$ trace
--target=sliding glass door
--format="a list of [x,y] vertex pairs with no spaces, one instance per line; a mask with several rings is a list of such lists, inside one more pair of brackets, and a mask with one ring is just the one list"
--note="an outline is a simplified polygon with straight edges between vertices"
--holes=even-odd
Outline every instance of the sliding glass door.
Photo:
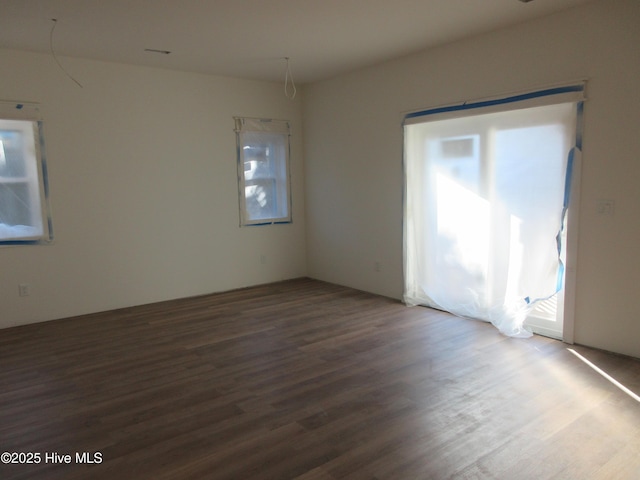
[[563,294],[567,198],[576,148],[577,101],[564,101],[540,106],[508,104],[508,108],[450,111],[441,114],[416,116],[405,122],[405,300],[407,304],[431,306],[463,316],[490,321],[508,336],[530,336],[525,322],[556,328],[541,333],[562,338],[562,321],[552,320],[549,311]]

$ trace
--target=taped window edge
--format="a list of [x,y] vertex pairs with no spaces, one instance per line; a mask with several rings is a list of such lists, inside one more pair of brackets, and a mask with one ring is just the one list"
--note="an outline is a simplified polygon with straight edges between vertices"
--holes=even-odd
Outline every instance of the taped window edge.
[[40,103],[15,101],[0,100],[0,118],[4,119],[42,122],[41,107]]
[[500,96],[423,109],[406,113],[403,117],[403,126],[463,117],[530,108],[565,103],[577,103],[585,101],[586,80],[579,82],[504,96]]
[[286,120],[273,119],[269,118],[234,117],[235,125],[235,130],[237,133],[252,132],[279,133],[290,135],[290,122]]

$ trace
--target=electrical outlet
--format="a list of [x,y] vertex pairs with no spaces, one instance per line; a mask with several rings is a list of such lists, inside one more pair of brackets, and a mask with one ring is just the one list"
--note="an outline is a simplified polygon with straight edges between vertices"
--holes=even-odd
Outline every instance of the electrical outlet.
[[596,203],[596,211],[598,215],[602,215],[609,216],[613,215],[614,211],[615,204],[614,200],[608,199],[599,199]]
[[19,284],[18,287],[18,292],[20,297],[25,297],[30,295],[30,286],[27,284]]
[[380,272],[381,270],[381,263],[379,261],[375,261],[374,264],[374,271],[376,272]]
[[261,254],[260,257],[260,263],[264,265],[265,263],[266,265],[267,259],[267,258],[265,254]]

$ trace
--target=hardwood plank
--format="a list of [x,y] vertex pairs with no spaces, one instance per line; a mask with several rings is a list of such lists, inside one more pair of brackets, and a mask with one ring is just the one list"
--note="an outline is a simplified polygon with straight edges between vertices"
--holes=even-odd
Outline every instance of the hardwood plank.
[[[1,451],[72,454],[73,464],[0,465],[1,479],[294,479],[308,480],[433,478],[517,479],[640,479],[640,405],[577,358],[560,342],[537,336],[528,340],[506,338],[489,325],[424,308],[406,308],[397,301],[310,279],[298,280],[0,330],[0,447]],[[640,394],[640,361],[579,346],[571,347]],[[75,452],[99,452],[104,460],[98,464],[75,464]]]

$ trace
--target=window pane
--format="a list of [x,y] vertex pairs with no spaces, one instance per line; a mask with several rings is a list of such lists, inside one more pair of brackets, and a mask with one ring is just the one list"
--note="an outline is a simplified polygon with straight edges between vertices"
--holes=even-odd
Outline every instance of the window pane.
[[276,208],[275,181],[268,179],[257,181],[245,187],[245,194],[246,208],[248,215],[251,220],[275,218]]
[[31,225],[31,210],[29,190],[29,185],[24,183],[17,183],[13,184],[0,184],[0,222],[9,225]]
[[24,149],[22,132],[13,130],[0,130],[0,177],[22,177],[26,175],[24,156],[23,153]]
[[477,193],[480,192],[481,171],[479,159],[479,135],[474,135],[470,136],[442,138],[429,142],[430,150],[427,157],[431,159],[431,168],[443,175],[451,178],[455,178],[456,182],[466,185],[465,187]]

